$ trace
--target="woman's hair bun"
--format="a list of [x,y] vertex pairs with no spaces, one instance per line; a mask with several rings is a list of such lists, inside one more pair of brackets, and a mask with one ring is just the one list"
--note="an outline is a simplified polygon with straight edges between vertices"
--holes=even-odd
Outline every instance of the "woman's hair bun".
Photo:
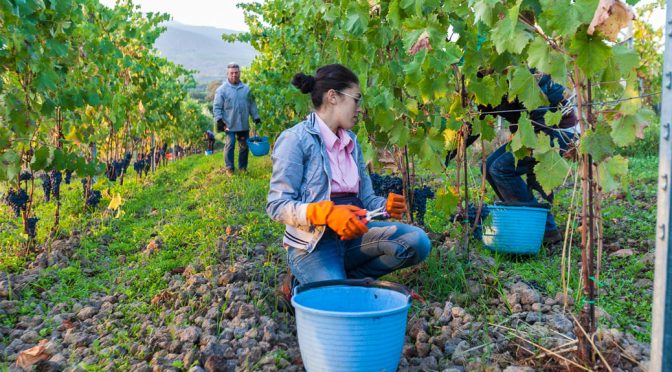
[[314,77],[309,75],[306,75],[302,73],[297,73],[293,78],[291,83],[298,88],[299,88],[302,93],[306,94],[312,92],[315,86],[316,81]]

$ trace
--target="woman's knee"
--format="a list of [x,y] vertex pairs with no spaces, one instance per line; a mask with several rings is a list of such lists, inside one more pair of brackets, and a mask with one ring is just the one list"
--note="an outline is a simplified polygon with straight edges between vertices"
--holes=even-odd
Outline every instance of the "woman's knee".
[[420,263],[425,260],[428,256],[431,250],[431,242],[428,236],[425,231],[415,226],[407,225],[409,229],[413,230],[408,234],[404,234],[404,236],[408,236],[410,238],[405,242],[408,244],[408,248],[412,249],[414,251],[413,258],[414,264]]
[[419,263],[425,260],[429,255],[431,251],[431,242],[428,236],[424,231],[420,230],[421,235],[418,240],[416,248],[416,262]]

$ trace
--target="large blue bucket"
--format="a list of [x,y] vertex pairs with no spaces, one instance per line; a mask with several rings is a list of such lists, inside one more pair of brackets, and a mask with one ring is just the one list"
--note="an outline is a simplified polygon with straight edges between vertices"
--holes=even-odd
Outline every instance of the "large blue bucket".
[[483,227],[483,233],[482,240],[485,246],[494,251],[506,253],[534,255],[538,253],[542,243],[545,229],[545,225],[549,209],[543,205],[534,202],[533,206],[526,206],[532,204],[520,203],[515,203],[497,204],[488,208],[492,219],[490,224],[486,223]]
[[368,280],[334,280],[306,284],[297,287],[291,302],[295,309],[298,339],[302,358],[306,370],[310,372],[323,371],[345,371],[349,372],[362,371],[395,371],[399,362],[404,342],[408,309],[410,305],[410,292],[403,286],[388,282]]

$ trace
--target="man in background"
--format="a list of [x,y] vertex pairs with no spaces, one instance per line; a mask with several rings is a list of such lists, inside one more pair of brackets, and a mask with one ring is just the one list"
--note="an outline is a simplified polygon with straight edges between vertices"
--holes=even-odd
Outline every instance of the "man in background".
[[226,132],[226,138],[224,151],[225,163],[225,171],[227,175],[234,175],[234,158],[235,142],[238,141],[239,150],[238,161],[238,169],[242,172],[247,171],[249,150],[246,142],[249,137],[249,116],[258,125],[260,120],[253,97],[248,86],[241,82],[239,65],[231,62],[227,67],[227,79],[217,90],[214,97],[213,111],[217,132]]

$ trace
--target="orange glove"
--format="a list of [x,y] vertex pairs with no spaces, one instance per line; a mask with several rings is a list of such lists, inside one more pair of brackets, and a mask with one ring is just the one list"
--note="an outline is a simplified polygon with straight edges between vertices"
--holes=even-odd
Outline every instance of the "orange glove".
[[406,200],[404,196],[393,193],[389,193],[386,205],[386,210],[390,217],[397,219],[401,219],[403,213],[407,212]]
[[367,227],[361,220],[359,216],[367,213],[359,207],[348,205],[335,205],[330,201],[322,201],[317,203],[309,203],[307,210],[307,218],[313,225],[327,225],[339,235],[342,240],[350,240],[362,235],[368,231]]

